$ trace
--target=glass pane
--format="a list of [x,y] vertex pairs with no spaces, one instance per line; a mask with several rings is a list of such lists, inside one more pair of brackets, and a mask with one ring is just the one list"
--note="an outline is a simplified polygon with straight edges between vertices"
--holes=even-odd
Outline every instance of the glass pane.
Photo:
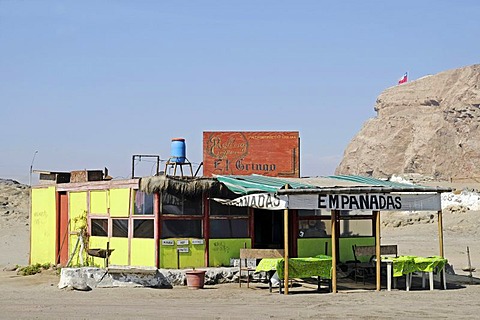
[[154,213],[154,195],[152,194],[145,193],[141,191],[135,191],[134,210],[134,214],[137,215],[153,215]]
[[134,224],[133,237],[136,238],[154,238],[154,220],[152,219],[134,219]]
[[373,224],[372,220],[340,220],[340,237],[346,237],[367,236],[373,236]]
[[112,219],[112,236],[115,237],[128,237],[128,219]]
[[184,214],[187,215],[202,215],[202,197],[197,197],[193,199],[185,199],[183,205],[184,203]]
[[202,220],[164,220],[162,223],[161,238],[182,237],[189,237],[202,238]]
[[210,238],[248,238],[248,219],[227,219],[223,220],[213,219],[210,222]]
[[331,237],[331,220],[299,220],[299,237],[304,238],[310,238]]
[[108,236],[108,220],[106,219],[91,219],[91,236]]
[[165,214],[188,215],[202,215],[202,197],[200,196],[196,197],[192,199],[185,199],[181,197],[167,193],[162,193],[162,213]]
[[213,200],[209,202],[210,204],[210,215],[218,215],[243,216],[247,216],[248,214],[248,207],[244,207],[230,206],[221,204],[216,201]]
[[331,215],[330,211],[326,210],[317,209],[315,210],[299,209],[298,212],[298,216],[331,216]]
[[340,218],[346,216],[364,215],[373,215],[373,212],[370,210],[340,210]]

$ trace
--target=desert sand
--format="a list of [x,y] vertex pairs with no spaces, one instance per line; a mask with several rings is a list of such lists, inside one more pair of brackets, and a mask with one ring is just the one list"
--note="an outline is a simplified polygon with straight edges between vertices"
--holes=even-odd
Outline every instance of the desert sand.
[[[475,267],[480,265],[479,224],[480,211],[464,210],[444,210],[444,235],[445,255],[456,275],[449,275],[448,290],[441,290],[438,286],[432,291],[416,286],[407,292],[400,281],[398,288],[391,291],[359,290],[343,290],[340,284],[338,293],[316,292],[306,284],[292,288],[289,296],[269,292],[266,283],[255,283],[249,288],[235,284],[208,285],[202,290],[193,290],[180,286],[169,289],[131,288],[97,288],[87,292],[57,288],[59,278],[53,270],[30,276],[21,276],[11,270],[14,265],[28,265],[29,231],[25,212],[19,209],[16,215],[4,214],[0,219],[3,232],[0,239],[0,319],[85,319],[89,318],[116,319],[173,319],[326,319],[391,319],[406,318],[429,319],[477,319],[480,308],[480,285],[469,284],[468,272],[461,270],[468,265],[466,247],[470,247],[471,263]],[[431,255],[438,254],[438,231],[435,213],[392,213],[384,212],[382,216],[382,244],[398,244],[400,254]]]

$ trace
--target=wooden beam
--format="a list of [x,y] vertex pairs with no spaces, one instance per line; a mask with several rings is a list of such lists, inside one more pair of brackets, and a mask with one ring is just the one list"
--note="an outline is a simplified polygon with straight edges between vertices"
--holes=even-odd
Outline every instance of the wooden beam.
[[438,227],[439,245],[440,255],[443,259],[444,257],[444,251],[443,232],[443,225],[442,210],[439,210],[438,213]]
[[380,233],[380,213],[379,211],[375,211],[373,212],[375,219],[375,244],[376,266],[376,290],[379,291],[381,290],[381,247],[380,238],[381,240]]
[[[285,209],[284,210],[284,288],[284,294],[288,296],[289,290],[289,258],[289,230],[288,225],[289,221],[288,208],[287,208]],[[285,188],[288,188],[288,185],[286,185]]]
[[332,291],[333,293],[337,293],[337,279],[336,268],[337,260],[336,239],[336,219],[337,211],[335,210],[331,210],[331,232],[332,254],[332,280],[331,278],[332,286]]

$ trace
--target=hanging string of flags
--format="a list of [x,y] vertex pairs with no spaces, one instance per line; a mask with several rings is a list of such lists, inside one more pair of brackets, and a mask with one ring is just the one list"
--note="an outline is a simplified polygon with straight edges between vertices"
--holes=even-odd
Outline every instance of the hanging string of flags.
[[398,80],[398,84],[406,83],[408,80],[408,74],[406,71],[403,76]]

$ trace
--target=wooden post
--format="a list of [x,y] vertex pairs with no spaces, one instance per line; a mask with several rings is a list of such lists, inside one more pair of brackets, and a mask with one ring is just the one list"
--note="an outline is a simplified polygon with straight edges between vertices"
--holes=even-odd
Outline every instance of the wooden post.
[[444,257],[444,252],[443,233],[443,225],[442,210],[439,210],[438,213],[438,221],[439,245],[440,255],[443,259]]
[[381,245],[380,240],[381,242],[380,231],[380,211],[373,211],[374,216],[375,220],[375,240],[376,246],[375,244],[376,260],[376,290],[379,291],[381,290]]
[[337,260],[336,239],[336,219],[337,211],[335,210],[331,210],[331,231],[332,253],[332,280],[331,278],[332,286],[332,292],[335,293],[337,292],[337,279],[336,268]]
[[[288,224],[289,220],[288,209],[288,208],[284,209],[284,294],[288,296],[289,290],[289,258],[289,231]],[[288,189],[288,185],[286,185],[284,189]]]

